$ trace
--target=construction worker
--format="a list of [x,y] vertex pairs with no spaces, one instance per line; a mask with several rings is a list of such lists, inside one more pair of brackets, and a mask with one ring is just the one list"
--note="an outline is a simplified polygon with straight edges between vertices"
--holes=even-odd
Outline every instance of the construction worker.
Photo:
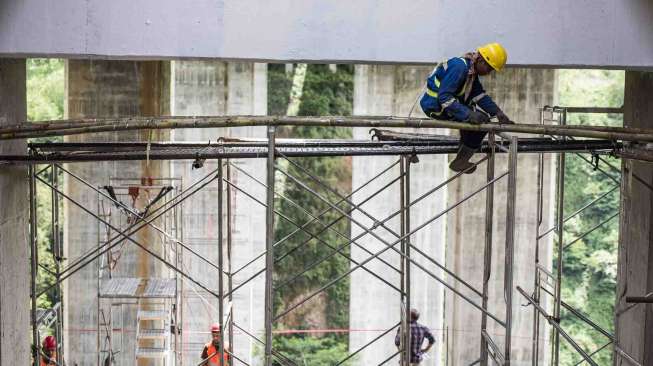
[[[428,328],[416,322],[419,318],[420,314],[417,309],[411,309],[410,314],[410,357],[409,362],[411,366],[417,366],[423,360],[423,355],[428,352],[435,342],[435,338],[434,337]],[[401,329],[398,329],[395,339],[395,344],[401,352]],[[428,339],[428,345],[424,348],[422,348],[425,339]]]
[[[202,352],[201,358],[202,360],[202,365],[217,366],[225,366],[229,364],[229,356],[227,352],[223,352],[223,357],[220,357],[219,352],[219,348],[221,335],[221,331],[219,323],[214,323],[211,328],[212,341],[206,344]],[[224,345],[225,351],[229,351],[229,346],[225,343]]]
[[[450,120],[478,124],[490,122],[490,117],[496,117],[499,123],[506,124],[514,124],[486,93],[478,77],[487,75],[494,71],[500,71],[506,64],[507,54],[504,48],[498,43],[490,43],[460,57],[452,58],[437,65],[427,80],[426,89],[420,101],[421,107],[425,114],[431,118],[443,120]],[[480,146],[487,132],[461,130],[459,150],[456,157],[449,165],[450,169],[458,172],[473,173],[476,167],[468,161]]]
[[42,343],[41,354],[39,358],[40,360],[39,365],[42,366],[57,365],[56,358],[57,360],[57,344],[56,340],[54,336],[49,335],[45,337]]

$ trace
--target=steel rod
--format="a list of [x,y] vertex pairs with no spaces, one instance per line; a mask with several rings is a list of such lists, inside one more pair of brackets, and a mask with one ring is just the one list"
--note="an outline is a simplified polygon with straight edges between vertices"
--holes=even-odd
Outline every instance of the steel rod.
[[[286,356],[279,352],[274,350],[272,350],[272,355],[277,358],[277,360],[283,361],[295,366],[299,366],[297,364]],[[257,342],[262,345],[265,345],[265,342],[257,337],[234,322],[234,327],[235,327],[251,338]]]
[[382,333],[358,349],[354,352],[350,354],[345,358],[340,361],[336,364],[333,366],[337,366],[341,365],[374,343],[385,336],[386,335],[399,326],[399,323],[398,323]]
[[589,230],[569,243],[565,245],[563,250],[565,250],[572,245],[581,240],[593,232],[607,223],[620,214],[621,213],[617,212],[612,215],[606,219],[599,223]]
[[[146,252],[164,264],[169,268],[178,273],[213,296],[219,299],[219,295],[212,291],[176,266],[131,237],[130,235],[122,231],[110,223],[101,218],[96,215],[83,205],[57,189],[58,194],[65,198],[70,202],[77,206],[103,224],[122,235],[127,240],[133,243]],[[56,189],[50,185],[47,182],[40,178],[36,179],[47,185],[52,189]]]
[[407,366],[412,362],[411,327],[412,320],[411,315],[412,311],[411,296],[411,237],[410,230],[411,232],[411,214],[410,205],[405,204],[411,200],[411,192],[410,188],[411,182],[411,159],[404,155],[405,174],[404,178],[405,182],[401,202],[405,217],[404,224],[405,240],[405,252],[402,259],[404,263],[405,276],[406,306],[406,314],[407,326],[405,329],[405,346],[404,351],[406,352]]
[[[415,246],[411,247],[417,252],[424,256],[428,260],[443,270],[453,278],[460,282],[466,287],[478,295],[482,296],[481,292],[476,289],[471,285],[456,275],[441,264]],[[464,172],[459,172],[449,178],[435,187],[429,190],[413,201],[409,203],[409,207],[415,205],[427,197],[461,176]],[[385,223],[403,211],[401,209],[394,212],[394,213],[379,221],[381,223]],[[351,240],[356,240],[368,234],[369,232],[365,231],[354,238]],[[313,263],[319,263],[331,257],[333,253],[325,257],[324,257]],[[477,166],[488,159],[485,157],[473,164]],[[340,250],[350,243],[347,242],[336,249]],[[362,204],[367,201],[364,201],[359,204]]]
[[599,366],[592,359],[562,328],[557,321],[551,316],[547,314],[545,310],[530,297],[521,287],[517,286],[517,290],[526,298],[529,303],[533,305],[540,313],[555,329],[556,333],[559,333],[590,365],[595,366]]
[[[129,212],[140,220],[143,220],[147,217],[126,205],[122,202],[114,199],[82,178],[57,164],[54,165],[78,181],[114,204]],[[218,267],[202,255],[181,241],[171,235],[157,225],[152,220],[146,223],[146,225],[152,228],[169,239],[180,245],[184,249],[188,251],[215,269],[220,270],[221,267]],[[165,205],[162,205],[147,214],[151,215],[162,209]],[[134,221],[136,222],[125,230],[127,230],[137,225],[139,221]],[[209,175],[205,175],[201,181],[213,174],[209,172]],[[69,268],[76,263],[72,263],[66,268]],[[176,197],[170,200],[170,202],[174,201]],[[183,192],[176,196],[179,197]],[[111,238],[108,242],[112,241]]]
[[[557,249],[555,290],[553,316],[557,322],[560,318],[560,314],[562,287],[564,239],[564,205],[565,183],[566,153],[559,153],[557,160],[557,185],[556,208],[556,223]],[[552,361],[554,365],[559,365],[559,350],[560,336],[558,332],[554,332],[552,344]],[[560,121],[562,125],[566,124],[564,119]]]
[[[485,225],[485,234],[483,279],[482,307],[487,310],[488,302],[489,280],[491,275],[493,228],[493,212],[494,190],[494,185],[489,185],[486,190]],[[488,162],[486,166],[486,173],[487,181],[491,181],[494,177],[495,164],[494,147],[495,138],[494,133],[490,132],[488,136],[488,144],[492,148],[487,154]],[[488,366],[487,341],[485,337],[481,337],[481,347],[480,362],[481,366]],[[482,335],[487,329],[487,315],[482,313],[481,329]]]
[[[201,184],[200,189],[218,178],[212,174],[217,173],[217,169],[199,179],[190,186],[173,198],[162,205],[149,212],[148,218],[154,216],[154,218],[149,220],[142,220],[146,223],[129,233],[132,234],[141,229],[180,203],[176,201],[180,199],[183,201],[199,190],[199,188],[187,196],[183,197],[187,193],[192,191],[195,187]],[[58,168],[72,177],[101,195],[113,201],[110,197],[107,196],[82,178],[59,165],[57,165]],[[62,270],[62,274],[66,273],[71,268],[82,262],[86,258],[92,255],[102,248],[102,245],[100,248],[96,248],[75,259],[75,261]],[[116,235],[105,242],[104,246],[121,237],[120,235]],[[140,224],[140,221],[135,221],[134,223],[125,229],[125,231],[130,230]],[[214,177],[207,183],[201,183],[212,176]],[[163,209],[164,213],[158,213]],[[167,207],[168,204],[172,205],[171,207]]]
[[[227,236],[227,252],[228,268],[227,273],[229,273],[228,278],[228,283],[227,284],[229,293],[228,298],[229,303],[233,305],[233,292],[232,294],[233,286],[232,261],[232,218],[231,203],[232,205],[231,196],[231,187],[227,184],[226,191],[226,218],[227,226],[226,224]],[[231,320],[229,324],[228,332],[230,349],[235,352],[234,342],[233,311],[233,306],[230,307],[230,314]],[[227,161],[226,167],[227,173],[227,180],[231,180],[231,162]],[[229,360],[229,366],[233,366],[233,361]]]
[[[312,293],[300,302],[290,307],[280,314],[276,316],[275,320],[281,318],[313,297],[325,290],[363,265],[390,249],[397,251],[400,255],[403,254],[394,247],[398,243],[404,238],[400,237],[392,243],[386,244],[386,247],[376,252],[373,256],[369,257],[360,264],[353,267],[343,274],[332,280],[328,283]],[[487,185],[493,184],[497,181],[506,176],[509,172],[505,172],[498,177],[482,186],[469,194],[459,201],[453,204],[446,209],[412,230],[406,235],[412,235],[434,221],[441,217],[461,204],[465,202],[487,187]],[[472,305],[489,316],[499,324],[505,327],[505,323],[492,314],[486,311],[472,300],[457,290],[445,281],[432,273],[419,264],[415,262],[411,259],[412,264],[421,269],[430,276],[458,295]],[[377,237],[378,240],[385,244],[385,241]],[[369,233],[370,229],[363,227]],[[309,192],[312,192],[309,187]]]
[[[562,223],[565,223],[595,204],[602,199],[620,187],[619,185],[615,185],[610,189],[586,204],[582,207],[564,219]],[[556,227],[552,227],[540,235],[538,239],[540,239],[550,233],[556,230]]]
[[[381,172],[370,179],[349,194],[348,197],[351,197],[357,192],[375,180],[396,165],[399,161],[395,162]],[[265,255],[265,251],[264,251],[242,266],[232,274],[235,275],[254,262]],[[275,247],[276,246],[287,240],[295,234],[302,230],[297,229],[292,232],[281,239],[275,243]],[[333,209],[329,207],[319,213],[317,217],[320,217]],[[277,261],[282,259],[285,254],[276,259]],[[313,220],[311,220],[304,225],[307,225],[313,222]],[[337,205],[342,203],[342,200],[335,204]]]
[[[596,354],[604,349],[613,343],[614,342],[610,341],[599,348],[590,353],[589,356],[592,357]],[[580,365],[585,362],[587,362],[583,359],[577,363],[573,366],[577,366]]]
[[506,333],[504,357],[505,357],[505,365],[509,366],[511,364],[512,326],[512,313],[513,283],[514,257],[514,239],[515,233],[517,184],[516,183],[518,158],[517,149],[518,140],[516,136],[512,136],[510,145],[507,195],[505,256],[504,291],[506,303],[506,319],[505,323]]
[[[162,117],[139,117],[78,119],[54,121],[40,121],[34,124],[21,124],[0,129],[0,139],[10,139],[68,135],[98,132],[141,130],[189,128],[244,127],[253,126],[292,126],[296,125],[307,126],[337,127],[416,128],[444,128],[457,130],[506,132],[599,138],[614,140],[653,142],[653,131],[646,129],[634,129],[615,127],[591,126],[561,126],[530,124],[499,124],[487,123],[478,125],[467,123],[429,119],[413,119],[398,117],[387,117],[377,118],[332,116],[324,117],[258,116],[164,116]],[[38,131],[34,131],[35,124],[43,126]]]
[[[358,264],[355,260],[343,253],[337,248],[335,248],[330,244],[304,228],[302,230],[314,239],[333,250],[332,255],[339,254],[353,263]],[[226,182],[248,197],[262,206],[267,208],[267,205],[259,200],[255,197],[237,186],[231,182]],[[283,286],[295,280],[313,268],[307,268],[299,274],[288,280],[285,280],[281,285],[273,286],[273,290],[277,290]],[[363,269],[397,291],[401,292],[397,287],[381,277],[376,273],[365,267]],[[296,223],[291,219],[282,213],[274,209],[274,213],[294,226],[300,228],[300,224]],[[286,199],[310,216],[312,216],[312,214],[304,209],[301,205],[296,204],[293,200]],[[347,239],[347,244],[354,243],[349,238],[337,231],[335,232]],[[257,276],[259,272],[250,278],[250,280]],[[367,251],[371,254],[373,253]]]
[[265,332],[265,366],[272,366],[273,359],[272,358],[272,331],[274,319],[273,301],[274,303],[273,282],[274,258],[274,216],[275,174],[275,126],[269,126],[267,130],[268,143],[267,166],[266,174],[267,178],[266,200],[267,204],[266,211],[266,257],[265,280],[265,306],[264,310]]
[[30,225],[29,230],[31,270],[30,273],[31,283],[31,313],[32,335],[32,365],[38,366],[39,362],[41,349],[40,345],[37,318],[37,299],[38,299],[36,286],[38,273],[38,250],[37,243],[36,192],[36,186],[34,166],[28,167],[29,181],[29,215]]
[[[495,356],[494,357],[495,361],[500,365],[504,365],[505,363],[505,358],[501,352],[500,349],[492,339],[489,335],[485,329],[483,329],[481,333],[482,337],[481,338],[485,339],[485,344],[490,347],[493,351]],[[480,359],[481,364],[483,364],[483,359]],[[484,361],[487,362],[487,360]]]
[[223,163],[222,159],[218,159],[218,200],[217,204],[218,226],[218,241],[217,245],[218,255],[218,266],[220,270],[218,274],[218,322],[220,329],[220,334],[218,348],[218,352],[221,360],[223,359],[224,349],[224,336],[225,332],[224,321],[224,272],[223,274],[224,263],[223,230],[224,232],[223,221],[223,188]]

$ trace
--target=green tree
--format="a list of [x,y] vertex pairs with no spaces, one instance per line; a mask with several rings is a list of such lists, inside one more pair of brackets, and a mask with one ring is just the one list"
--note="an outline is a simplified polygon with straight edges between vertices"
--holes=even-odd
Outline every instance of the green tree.
[[[331,230],[325,230],[322,224],[315,222],[307,226],[306,230],[320,238],[324,242],[314,239],[310,240],[311,236],[304,232],[297,233],[284,242],[276,251],[275,257],[282,258],[275,266],[275,279],[278,286],[312,264],[318,259],[328,256],[332,251],[329,247],[344,246],[342,253],[348,256],[350,252],[347,240],[349,233],[349,222],[346,218],[338,220],[340,214],[335,210],[330,210],[319,219],[324,223],[335,222]],[[353,66],[339,66],[335,73],[325,65],[308,65],[298,115],[350,115],[352,111],[353,89]],[[294,164],[278,161],[287,172],[333,203],[340,200],[337,196],[310,178],[302,169],[307,171],[344,195],[351,191],[351,159],[339,157],[311,158],[291,159]],[[310,336],[275,336],[275,344],[288,351],[299,364],[316,365],[332,364],[347,354],[347,336],[328,336],[320,339]],[[319,265],[295,280],[280,287],[276,293],[275,309],[284,309],[338,276],[349,269],[349,261],[339,254],[325,260]],[[323,312],[302,318],[313,318],[326,319],[325,327],[348,327],[349,282],[346,278],[325,291],[326,296],[317,298],[316,302],[326,302],[315,306],[314,301],[304,305],[310,307],[309,313]],[[289,219],[301,225],[311,219],[306,211],[315,216],[331,207],[290,179],[284,179],[281,189],[285,197],[299,204],[300,208],[284,199],[277,199],[276,206]],[[268,73],[269,83],[268,103],[270,114],[285,114],[288,103],[292,76],[287,74],[284,65],[269,65]],[[279,130],[282,137],[322,139],[351,138],[351,131],[347,128],[319,128],[298,126]],[[298,228],[294,225],[278,216],[275,234],[277,239],[283,238]],[[283,320],[286,326],[304,328],[313,326],[289,315]],[[340,209],[347,210],[347,204],[339,204]]]

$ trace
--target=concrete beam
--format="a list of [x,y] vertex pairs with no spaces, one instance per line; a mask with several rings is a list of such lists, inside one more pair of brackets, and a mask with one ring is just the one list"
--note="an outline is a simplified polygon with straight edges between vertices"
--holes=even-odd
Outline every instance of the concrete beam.
[[326,2],[322,1],[199,0],[189,4],[171,0],[116,1],[88,0],[81,4],[74,0],[47,2],[36,0],[5,0],[0,6],[0,56],[81,57],[147,59],[152,58],[211,58],[227,60],[303,61],[329,63],[343,62],[425,64],[467,51],[475,46],[492,41],[503,42],[510,52],[510,65],[621,68],[653,68],[653,3],[647,0],[599,0],[591,2],[512,0],[497,2],[462,2],[454,0],[377,1],[371,0]]
[[[28,262],[30,257],[28,237],[29,209],[27,178],[27,168],[23,166],[2,166],[0,170],[0,365],[28,365],[31,359],[29,346],[31,342],[30,330],[30,279]],[[0,59],[0,126],[13,124],[26,119],[26,67],[24,59]],[[5,141],[0,146],[0,154],[21,154],[26,152],[26,140]]]

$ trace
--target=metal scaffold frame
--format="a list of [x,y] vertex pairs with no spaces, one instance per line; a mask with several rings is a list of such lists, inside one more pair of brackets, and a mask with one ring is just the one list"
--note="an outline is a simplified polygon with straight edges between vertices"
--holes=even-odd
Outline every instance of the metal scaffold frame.
[[[457,141],[440,137],[375,130],[379,142],[276,139],[276,124],[263,121],[256,122],[267,127],[267,140],[221,140],[214,144],[128,143],[32,144],[29,156],[1,156],[0,161],[29,164],[32,319],[37,324],[37,298],[54,288],[60,294],[61,283],[123,241],[130,242],[160,261],[193,288],[197,287],[217,300],[220,327],[227,330],[232,348],[234,332],[242,332],[264,346],[264,365],[272,366],[273,360],[284,366],[298,364],[273,348],[274,324],[305,303],[361,268],[399,293],[402,306],[397,323],[336,364],[343,364],[396,328],[400,330],[401,348],[380,364],[385,364],[399,355],[402,366],[409,365],[410,339],[408,331],[411,305],[411,274],[416,267],[482,313],[480,356],[474,364],[488,365],[491,358],[498,365],[510,365],[512,351],[511,340],[513,305],[513,276],[518,152],[539,153],[538,178],[538,229],[535,247],[545,234],[557,232],[559,253],[563,253],[562,230],[564,222],[607,195],[603,195],[570,217],[563,218],[562,203],[564,196],[564,156],[566,152],[589,152],[601,159],[599,155],[618,152],[623,146],[617,139],[601,140],[578,140],[554,137],[592,134],[597,131],[580,128],[565,128],[563,119],[560,128],[549,127],[525,131],[509,127],[514,132],[550,132],[554,138],[518,138],[504,133],[502,128],[489,128],[488,139],[481,151],[485,154],[473,166],[486,163],[486,183],[424,222],[414,226],[410,218],[411,207],[459,178],[464,172],[452,175],[415,199],[410,192],[411,165],[418,164],[418,154],[444,154],[456,152]],[[120,203],[60,164],[88,161],[146,160],[194,159],[200,165],[206,159],[217,159],[218,167],[174,196],[135,220],[125,229],[118,228],[66,194],[56,179],[49,182],[41,176],[48,168],[54,177],[59,172],[66,174],[115,204]],[[215,181],[218,186],[218,264],[203,261],[220,272],[217,291],[188,273],[178,260],[174,263],[159,255],[134,238],[134,234],[147,227],[175,237],[155,225],[155,220],[181,204],[194,194]],[[481,192],[486,192],[485,239],[482,290],[477,289],[413,244],[410,240],[417,232]],[[357,155],[394,155],[400,158],[362,185],[345,194],[333,188],[295,161],[301,157],[324,156],[353,156]],[[562,255],[558,257],[557,276],[539,262],[539,252],[536,251],[534,296],[530,296],[520,287],[515,288],[534,306],[533,346],[539,351],[540,314],[554,327],[552,357],[557,357],[560,336],[566,339],[589,364],[596,364],[559,325],[561,307],[574,311],[561,300]],[[237,191],[252,199],[266,210],[265,251],[238,269],[232,269],[231,195]],[[60,269],[61,250],[58,203],[63,198],[118,234],[91,251]],[[495,204],[494,185],[504,178],[507,182],[504,273],[505,320],[488,310],[488,294],[492,256],[493,209]],[[53,196],[53,231],[57,231],[53,253],[57,258],[55,283],[38,292],[36,287],[39,265],[36,237],[36,187],[38,183],[48,186]],[[274,309],[274,292],[336,255],[342,256],[353,264],[350,269],[325,283],[299,301],[281,310]],[[232,306],[225,312],[225,298],[231,303],[234,293],[263,273],[265,278],[264,335],[262,339],[235,323]],[[539,231],[542,221],[543,153],[559,152],[556,227],[543,233]],[[331,249],[330,255],[317,260],[296,274],[274,283],[274,265],[312,240],[316,240]],[[381,220],[360,207],[397,181],[400,186],[399,209]],[[286,196],[275,188],[277,173],[329,207],[316,214]],[[358,203],[352,201],[352,194],[398,165],[399,176]],[[236,158],[266,159],[266,178],[263,182],[229,160]],[[233,169],[263,186],[266,191],[264,202],[232,181]],[[541,290],[547,291],[541,280],[542,273],[557,281],[553,292],[554,314],[550,316],[541,305]],[[365,266],[373,260],[379,260],[400,274],[400,284],[392,284]],[[298,224],[275,208],[275,199],[282,199],[303,211],[309,220]],[[246,280],[234,287],[233,276],[263,257],[266,265]],[[309,239],[280,255],[274,254],[277,247],[299,231],[308,234]],[[500,348],[487,331],[488,318],[505,329],[505,346]],[[297,228],[291,234],[276,240],[273,223],[278,219],[287,221]],[[332,227],[343,218],[364,231],[353,238]],[[356,241],[367,234],[385,246],[380,251],[372,252]],[[495,156],[498,152],[508,154],[508,169],[498,175],[495,171]],[[354,244],[370,256],[359,261],[344,253],[343,248]],[[447,274],[449,281],[417,262],[413,251]],[[27,137],[23,127],[16,127],[12,130],[0,130],[0,138]],[[329,229],[344,241],[336,246],[321,239],[319,235]],[[226,350],[222,337],[218,351],[232,355],[231,361],[248,365],[233,348]],[[400,268],[396,268],[380,256],[390,250],[400,257]],[[398,215],[401,228],[396,232],[384,223]],[[600,136],[625,136],[626,132],[603,128]],[[356,211],[374,222],[372,226],[364,225],[352,215]],[[81,133],[77,127],[69,126],[49,134]],[[323,222],[321,217],[333,210],[340,216],[332,222]],[[476,300],[457,289],[450,280],[470,290],[477,296]],[[175,241],[185,253],[200,256],[181,240]],[[61,320],[62,311],[60,306],[57,310],[57,335],[62,338]],[[39,336],[37,327],[33,327],[33,341],[39,353]],[[545,107],[542,113],[567,113],[562,109]],[[614,343],[615,353],[628,360],[633,360]],[[377,232],[381,228],[395,238],[386,241]],[[288,167],[302,173],[311,184],[291,173]],[[323,228],[315,233],[306,228],[315,222]],[[601,328],[577,311],[579,317],[596,329]],[[234,117],[225,117],[225,127],[233,127]],[[108,124],[103,124],[92,131],[106,131]],[[322,125],[329,122],[309,122],[305,125]],[[613,344],[615,337],[602,330]],[[537,365],[538,357],[534,351],[533,364]],[[49,164],[37,172],[38,164]],[[96,126],[96,121],[83,128]],[[278,164],[280,158],[288,165]]]

